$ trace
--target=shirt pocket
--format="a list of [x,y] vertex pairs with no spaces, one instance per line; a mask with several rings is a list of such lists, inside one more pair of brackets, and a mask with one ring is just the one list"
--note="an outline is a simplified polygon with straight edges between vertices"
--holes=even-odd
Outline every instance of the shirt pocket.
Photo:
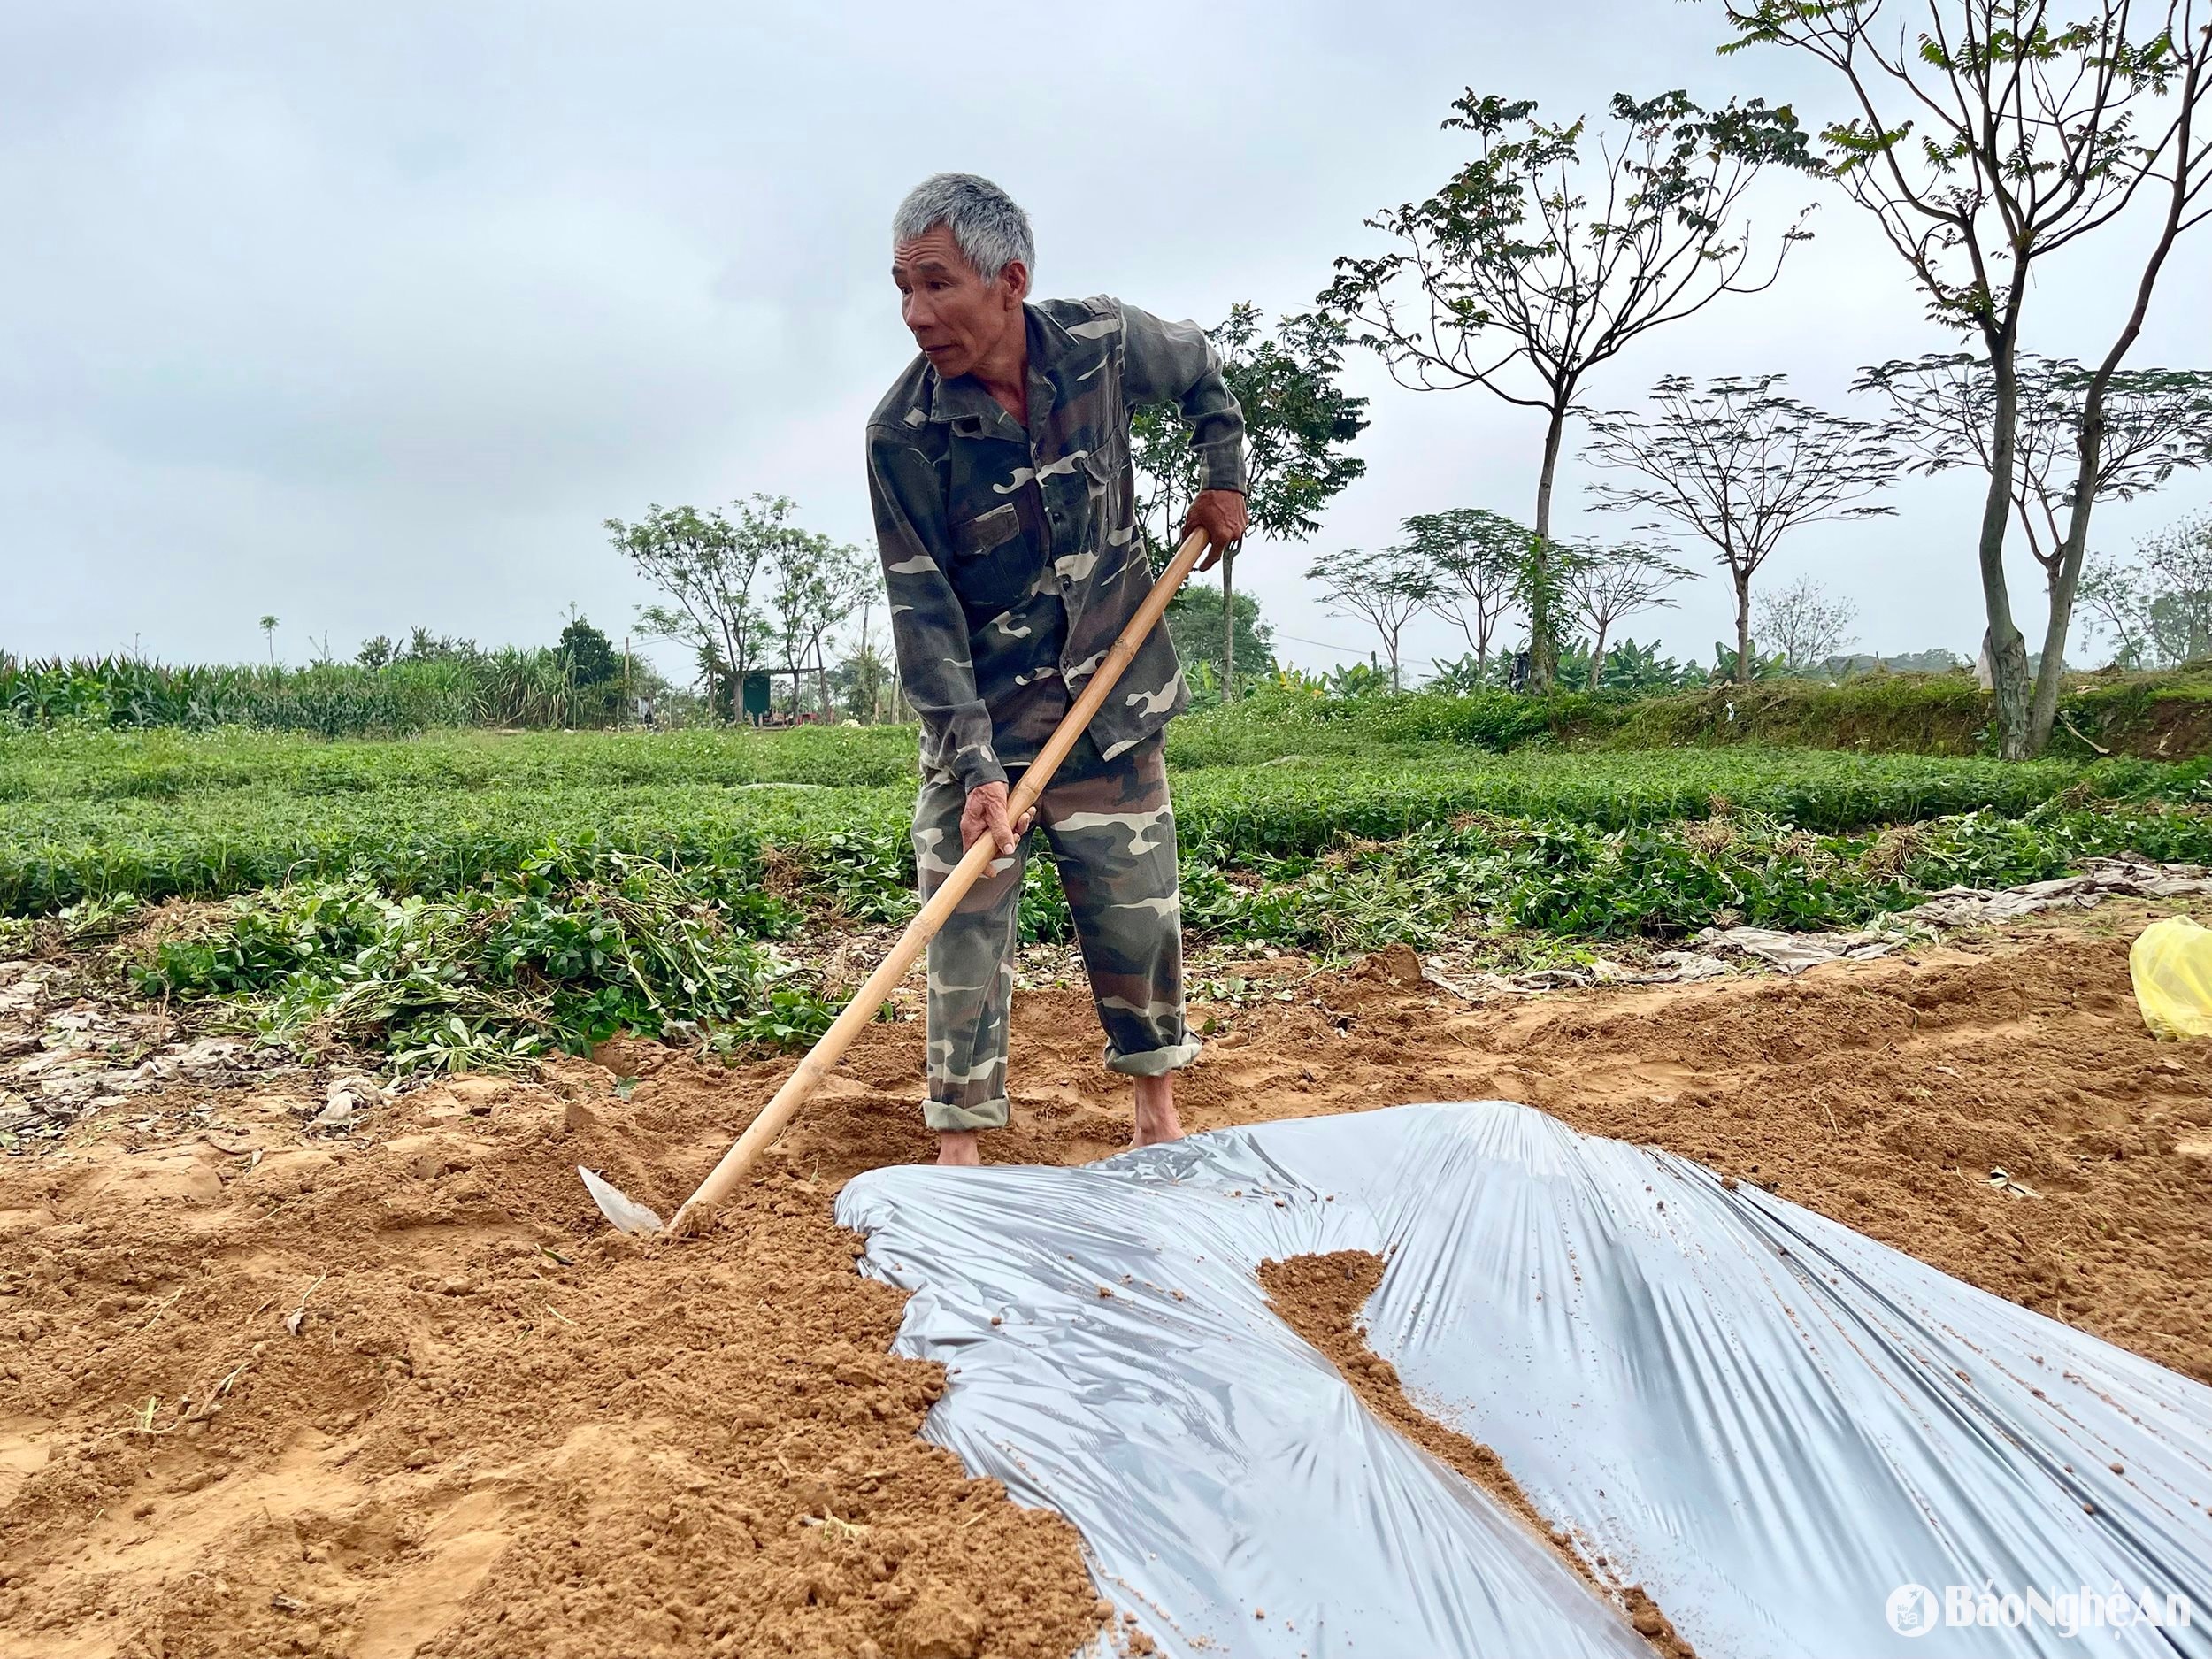
[[964,558],[976,557],[992,552],[1017,536],[1021,530],[1016,503],[1009,502],[986,511],[971,518],[953,523],[949,527],[954,553]]
[[1024,532],[1018,503],[1009,501],[966,519],[953,520],[948,526],[955,557],[949,575],[973,627],[1025,602],[1037,576],[1035,549]]

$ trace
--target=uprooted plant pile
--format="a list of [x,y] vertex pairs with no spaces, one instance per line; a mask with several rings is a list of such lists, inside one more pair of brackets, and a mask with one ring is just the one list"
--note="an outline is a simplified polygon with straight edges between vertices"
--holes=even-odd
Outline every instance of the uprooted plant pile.
[[208,1023],[251,1029],[263,1040],[309,1056],[342,1048],[388,1050],[397,1069],[503,1069],[556,1049],[580,1053],[620,1032],[679,1040],[712,1030],[726,1046],[785,1041],[819,1033],[831,1010],[757,941],[789,930],[789,907],[717,870],[676,870],[628,854],[548,849],[517,870],[442,898],[393,897],[361,877],[247,895],[123,949],[121,972],[142,995],[208,1002]]

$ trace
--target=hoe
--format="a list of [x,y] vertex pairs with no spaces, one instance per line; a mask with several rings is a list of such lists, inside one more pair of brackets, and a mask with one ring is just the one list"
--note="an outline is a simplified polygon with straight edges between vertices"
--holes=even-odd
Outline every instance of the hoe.
[[[996,854],[987,835],[976,841],[904,931],[887,956],[750,1125],[667,1224],[666,1232],[682,1237],[705,1224],[714,1207],[741,1182],[892,994],[917,958]],[[1008,821],[1017,823],[1034,805],[1056,771],[1098,710],[1208,544],[1204,533],[1194,531],[1187,537],[1056,730],[1009,794]],[[664,1232],[659,1216],[580,1165],[586,1187],[605,1217],[618,1229],[638,1234]]]

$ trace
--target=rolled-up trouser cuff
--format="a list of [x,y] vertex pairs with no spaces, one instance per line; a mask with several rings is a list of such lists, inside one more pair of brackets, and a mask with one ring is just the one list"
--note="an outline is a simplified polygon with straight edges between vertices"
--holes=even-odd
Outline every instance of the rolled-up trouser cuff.
[[1118,1054],[1110,1043],[1103,1052],[1103,1061],[1107,1069],[1125,1075],[1148,1077],[1159,1076],[1189,1064],[1199,1056],[1203,1044],[1193,1038],[1182,1043],[1131,1054]]
[[966,1107],[931,1099],[925,1102],[925,1124],[933,1133],[968,1132],[1004,1128],[1010,1121],[1010,1110],[1008,1096],[1001,1095],[994,1099]]

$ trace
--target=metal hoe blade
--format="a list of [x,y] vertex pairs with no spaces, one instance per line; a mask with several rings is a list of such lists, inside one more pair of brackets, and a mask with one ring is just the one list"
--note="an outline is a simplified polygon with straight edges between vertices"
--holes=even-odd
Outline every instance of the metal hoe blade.
[[618,1229],[633,1234],[651,1235],[662,1232],[664,1222],[656,1211],[634,1201],[591,1171],[580,1165],[579,1173],[588,1193],[604,1217]]

